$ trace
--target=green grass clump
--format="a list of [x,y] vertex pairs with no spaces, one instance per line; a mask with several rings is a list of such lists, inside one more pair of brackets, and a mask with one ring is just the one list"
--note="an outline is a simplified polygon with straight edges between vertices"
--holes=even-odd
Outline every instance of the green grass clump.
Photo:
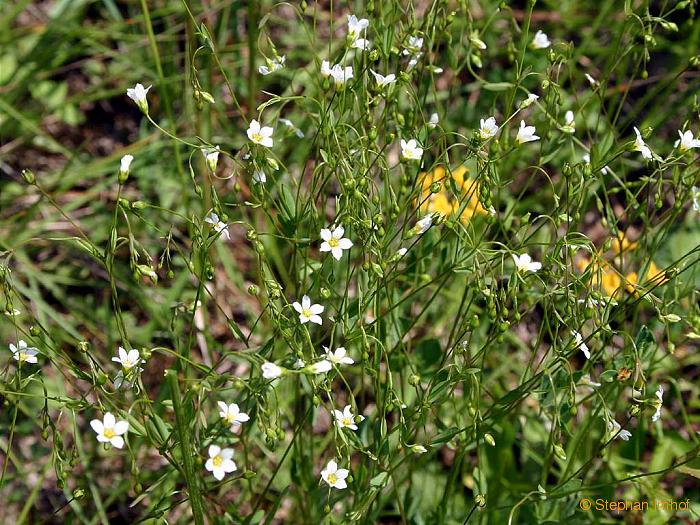
[[[506,523],[679,523],[700,520],[699,303],[700,212],[698,203],[700,135],[700,30],[694,1],[509,2],[477,1],[310,3],[85,0],[41,2],[21,1],[0,5],[0,337],[1,521],[10,523],[425,524]],[[616,501],[648,502],[649,509],[615,511]]]

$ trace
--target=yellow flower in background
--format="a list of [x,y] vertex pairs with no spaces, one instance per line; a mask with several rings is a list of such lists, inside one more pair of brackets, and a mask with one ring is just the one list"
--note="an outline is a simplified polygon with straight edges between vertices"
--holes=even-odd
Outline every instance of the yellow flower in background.
[[590,259],[582,259],[576,263],[579,270],[583,273],[589,266],[593,265],[592,271],[590,279],[590,284],[594,287],[601,288],[607,296],[614,297],[618,294],[622,284],[622,277],[613,266],[606,261],[602,259],[598,261],[594,262]]
[[[468,170],[466,166],[462,165],[450,173],[452,178],[460,193],[460,197],[456,198],[451,193],[447,187],[448,181],[448,174],[443,166],[438,166],[430,172],[420,174],[419,179],[421,186],[420,210],[425,213],[436,213],[448,217],[459,214],[459,219],[464,222],[468,221],[474,214],[484,215],[488,213],[478,200],[479,190],[479,184],[467,176]],[[442,185],[440,191],[436,193],[431,193],[431,185],[436,182]]]
[[[653,261],[650,261],[646,276],[646,277],[642,282],[651,286],[658,286],[668,281],[665,275],[665,271],[658,268]],[[630,293],[634,293],[639,283],[639,277],[636,271],[627,274],[626,278],[628,282],[627,289]]]

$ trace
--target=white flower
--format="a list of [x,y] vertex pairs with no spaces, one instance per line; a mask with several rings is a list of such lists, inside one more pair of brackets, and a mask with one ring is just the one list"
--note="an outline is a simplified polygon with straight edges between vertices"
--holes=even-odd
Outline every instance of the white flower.
[[301,304],[295,301],[292,305],[299,315],[299,321],[303,324],[310,322],[320,325],[322,324],[322,320],[319,314],[324,311],[324,307],[319,304],[312,304],[310,299],[307,295],[303,295]]
[[273,132],[273,128],[266,126],[262,128],[257,120],[253,119],[250,123],[247,133],[248,138],[254,143],[261,145],[268,148],[273,146],[273,141],[272,136]]
[[421,55],[420,52],[418,55],[412,56],[408,63],[407,67],[407,71],[411,70],[416,66]]
[[310,365],[309,369],[312,373],[317,375],[329,372],[332,368],[332,364],[328,360],[324,359]]
[[211,172],[215,172],[218,162],[220,151],[219,145],[212,148],[202,148],[202,154],[204,155],[207,165]]
[[121,177],[127,177],[129,173],[131,164],[134,158],[132,155],[124,155],[120,161],[120,168],[119,173]]
[[632,435],[629,431],[622,429],[621,425],[617,421],[613,420],[608,422],[608,431],[611,437],[618,437],[624,441],[628,441]]
[[699,200],[700,190],[697,186],[693,186],[691,190],[692,192],[693,206],[693,210],[696,211],[700,211],[700,204]]
[[36,355],[39,353],[37,348],[33,347],[28,347],[26,342],[23,340],[18,340],[18,347],[11,343],[9,344],[9,348],[13,355],[13,358],[20,363],[25,363],[36,364],[38,361]]
[[490,117],[487,119],[480,119],[480,127],[479,134],[482,139],[486,140],[495,136],[498,131],[498,126],[495,117]]
[[217,480],[221,481],[227,473],[234,472],[238,468],[232,459],[234,455],[234,450],[229,448],[222,449],[216,445],[210,445],[208,451],[209,458],[207,460],[205,464],[206,470],[212,472],[214,476]]
[[254,182],[258,183],[263,184],[266,182],[266,175],[264,171],[260,169],[258,169],[253,172],[253,176],[252,177]]
[[564,125],[561,130],[568,133],[575,133],[575,117],[573,112],[569,110],[565,114],[565,118]]
[[700,148],[700,139],[695,139],[691,130],[687,130],[684,132],[678,131],[681,140],[677,140],[673,146],[679,148],[682,153],[690,149],[695,148]]
[[[588,153],[584,153],[582,156],[583,161],[587,164],[590,164],[590,156]],[[608,166],[605,166],[600,169],[601,173],[605,175],[606,174],[607,174],[609,170]]]
[[658,400],[655,402],[656,410],[652,417],[652,421],[656,422],[661,416],[661,411],[663,403],[663,398],[664,390],[662,386],[659,387],[655,394]]
[[385,76],[378,73],[370,69],[371,73],[380,87],[385,87],[392,84],[397,80],[395,74],[390,74]]
[[321,474],[322,479],[332,488],[343,489],[347,487],[346,479],[349,474],[349,470],[345,469],[338,469],[337,463],[334,460],[330,460]]
[[90,422],[92,429],[96,432],[98,441],[104,443],[109,443],[113,446],[120,449],[124,446],[124,440],[121,436],[127,433],[129,426],[128,422],[124,420],[117,421],[114,415],[108,412],[104,414],[103,422],[96,418]]
[[520,127],[516,137],[516,141],[521,144],[533,141],[539,140],[539,136],[535,135],[536,129],[534,126],[527,126],[524,121],[521,120]]
[[304,134],[303,131],[296,127],[291,120],[283,118],[280,118],[279,121],[293,131],[298,138],[304,138]]
[[[336,424],[340,429],[347,428],[353,430],[357,430],[358,428],[355,422],[355,416],[352,412],[352,409],[350,405],[347,405],[342,412],[338,410],[334,410],[334,417]],[[364,420],[364,416],[360,415],[358,416],[360,421]]]
[[220,220],[219,216],[215,212],[211,211],[204,219],[205,222],[213,225],[213,228],[217,234],[221,234],[221,239],[229,240],[230,236],[227,228],[227,224]]
[[331,77],[333,80],[336,87],[341,87],[343,84],[354,77],[353,68],[350,66],[344,67],[339,64],[335,64],[331,69],[329,62],[324,60],[321,66],[321,75],[325,77]]
[[145,88],[141,83],[137,83],[134,88],[128,88],[126,93],[128,97],[132,99],[136,103],[139,108],[144,114],[148,114],[148,109],[147,94],[152,86]]
[[268,65],[259,66],[258,70],[260,74],[265,76],[270,74],[284,67],[286,59],[285,55],[280,57],[276,57],[273,59],[266,59],[266,64]]
[[350,357],[346,355],[347,353],[346,348],[342,347],[337,348],[333,353],[329,348],[324,346],[326,353],[326,359],[333,364],[338,365],[345,364],[350,365],[354,364],[354,360]]
[[271,362],[265,362],[261,367],[263,378],[268,379],[274,379],[280,377],[283,373],[282,368],[275,364]]
[[423,38],[415,36],[410,36],[409,39],[408,44],[402,52],[402,54],[406,56],[408,55],[412,55],[419,58],[423,44]]
[[407,253],[408,249],[404,247],[402,247],[397,251],[397,255],[400,257],[402,257]]
[[520,103],[519,109],[524,109],[528,107],[540,98],[537,95],[530,93],[527,98]]
[[539,29],[533,39],[531,44],[534,49],[544,49],[550,47],[551,43],[546,34]]
[[428,215],[417,221],[416,225],[417,233],[421,234],[428,230],[432,224],[432,215]]
[[439,121],[439,117],[437,113],[432,113],[429,120],[428,125],[429,129],[433,129],[438,126]]
[[122,368],[127,372],[140,364],[146,362],[140,358],[139,350],[135,349],[132,349],[127,352],[123,347],[118,347],[118,357],[112,357],[112,361],[121,364]]
[[576,346],[584,353],[586,359],[590,359],[591,355],[589,349],[585,343],[582,336],[579,332],[571,330],[571,335],[574,337]]
[[473,46],[477,48],[478,49],[483,50],[487,49],[487,45],[479,38],[479,36],[478,32],[474,31],[470,34],[470,35],[469,39]]
[[248,414],[240,411],[239,406],[235,403],[227,404],[221,401],[218,401],[218,405],[220,410],[219,414],[221,418],[223,418],[227,424],[231,426],[231,431],[233,431],[239,427],[243,423],[249,421],[250,418]]
[[585,72],[585,77],[591,86],[595,88],[599,84],[597,80],[593,78],[590,74],[586,73]]
[[402,157],[407,160],[420,160],[423,154],[423,149],[420,147],[415,139],[411,139],[408,141],[401,139],[400,143],[402,152]]
[[351,46],[352,48],[361,50],[365,51],[371,49],[371,42],[368,40],[363,38],[359,38],[354,41]]
[[650,149],[646,144],[642,137],[638,128],[634,127],[634,129],[636,136],[635,144],[633,150],[638,151],[642,154],[643,158],[652,159],[652,153]]
[[512,253],[512,257],[515,263],[518,272],[536,272],[542,268],[542,264],[539,262],[533,262],[529,254],[526,253],[521,255],[513,254]]
[[369,26],[369,20],[364,18],[359,19],[354,15],[348,15],[348,38],[353,41],[357,40]]
[[352,241],[346,238],[343,238],[344,232],[344,228],[341,226],[337,226],[332,230],[324,228],[320,232],[320,236],[323,241],[320,247],[320,252],[331,252],[333,257],[337,260],[340,260],[342,256],[343,250],[349,250],[353,245]]

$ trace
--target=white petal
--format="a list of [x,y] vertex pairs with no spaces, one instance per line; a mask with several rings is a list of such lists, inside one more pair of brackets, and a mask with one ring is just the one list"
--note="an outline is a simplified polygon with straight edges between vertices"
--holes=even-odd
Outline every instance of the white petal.
[[119,449],[123,448],[124,444],[124,439],[120,436],[116,436],[112,438],[111,438],[110,442],[115,448],[119,448]]

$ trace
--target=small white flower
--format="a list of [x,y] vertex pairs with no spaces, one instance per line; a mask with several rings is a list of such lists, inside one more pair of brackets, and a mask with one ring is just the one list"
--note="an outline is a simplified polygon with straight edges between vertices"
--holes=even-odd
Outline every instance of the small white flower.
[[652,153],[650,149],[646,144],[642,137],[638,128],[634,127],[634,131],[636,135],[635,143],[634,147],[634,151],[639,151],[642,155],[643,158],[648,159],[652,159]]
[[416,66],[421,55],[420,52],[417,56],[412,56],[408,63],[407,67],[407,71],[411,70]]
[[23,340],[19,340],[17,346],[11,343],[9,344],[9,348],[13,355],[13,358],[21,364],[23,363],[36,364],[38,361],[36,356],[39,352],[37,348],[33,347],[28,347],[26,342]]
[[256,169],[253,173],[252,177],[254,182],[261,184],[263,184],[267,181],[265,172],[261,169]]
[[324,346],[323,347],[326,352],[326,359],[333,364],[338,365],[345,364],[350,365],[354,364],[354,360],[350,357],[346,355],[347,353],[346,349],[342,347],[337,348],[335,351],[331,351],[329,348]]
[[248,414],[240,411],[239,406],[235,403],[227,404],[221,401],[218,401],[219,413],[220,417],[225,420],[226,424],[230,425],[231,431],[235,431],[243,423],[249,421],[250,418]]
[[687,130],[684,132],[679,131],[678,129],[678,133],[681,138],[674,143],[674,147],[678,147],[682,153],[690,149],[696,148],[700,148],[700,139],[695,139],[691,130]]
[[423,154],[423,149],[420,147],[415,139],[411,139],[408,141],[401,139],[400,142],[402,153],[402,157],[407,160],[420,160]]
[[262,128],[257,120],[253,119],[250,123],[247,133],[248,138],[254,143],[269,148],[273,146],[273,141],[272,136],[273,132],[273,128],[266,126]]
[[220,149],[218,145],[213,148],[202,148],[202,154],[204,155],[207,165],[211,172],[215,172],[217,166],[220,153]]
[[585,73],[585,77],[591,86],[595,88],[596,87],[599,85],[599,82],[590,75],[591,74]]
[[428,215],[417,221],[416,225],[417,233],[421,234],[428,230],[432,224],[432,219],[433,221],[432,215]]
[[136,103],[139,108],[144,114],[148,114],[148,107],[147,94],[152,86],[145,88],[141,83],[137,83],[134,88],[128,88],[126,93],[128,97],[132,99]]
[[363,35],[364,31],[368,28],[369,24],[369,20],[364,18],[359,19],[354,15],[348,15],[348,38],[353,41],[357,40],[357,39]]
[[439,123],[439,117],[437,113],[432,113],[429,120],[428,125],[429,128],[432,129],[436,128]]
[[534,38],[533,39],[531,44],[534,49],[545,49],[550,47],[551,43],[547,35],[542,31],[538,30]]
[[351,46],[353,49],[357,49],[365,51],[371,49],[371,42],[368,40],[363,38],[359,38],[354,41]]
[[378,73],[370,69],[370,73],[373,75],[379,87],[384,87],[388,86],[392,84],[396,81],[396,74],[390,74],[385,76]]
[[537,272],[542,268],[542,264],[539,262],[533,262],[529,254],[526,253],[521,255],[513,254],[512,253],[512,257],[515,263],[518,272]]
[[218,480],[221,481],[227,473],[233,472],[237,470],[237,466],[233,460],[234,450],[230,448],[221,449],[218,445],[210,445],[208,451],[209,458],[206,460],[205,466],[206,470],[212,472],[213,476]]
[[310,365],[309,369],[312,373],[317,375],[329,372],[332,368],[332,364],[328,360],[324,359]]
[[261,65],[258,69],[259,73],[265,76],[270,74],[278,70],[283,68],[286,60],[285,55],[280,57],[276,57],[272,59],[266,59],[266,65]]
[[90,425],[97,435],[97,441],[104,443],[109,443],[113,446],[120,449],[124,446],[124,440],[121,436],[128,432],[129,425],[127,421],[123,420],[117,421],[114,415],[108,412],[104,414],[103,421],[96,419],[90,421]]
[[470,35],[469,39],[473,46],[477,48],[478,49],[483,50],[487,49],[487,45],[479,38],[479,36],[478,32],[474,31],[470,34]]
[[349,470],[345,469],[339,469],[337,464],[334,460],[330,460],[321,474],[322,479],[332,488],[343,489],[347,487],[346,479],[349,474]]
[[353,245],[352,241],[346,238],[343,238],[344,233],[344,229],[342,226],[338,226],[332,230],[324,228],[320,232],[320,236],[323,241],[320,247],[320,252],[331,252],[332,256],[337,260],[340,260],[342,256],[343,250],[349,250]]
[[498,131],[498,126],[495,117],[490,117],[487,119],[480,119],[480,125],[479,134],[482,139],[486,140],[495,136]]
[[520,103],[519,109],[524,109],[528,107],[540,98],[537,95],[530,93],[527,98]]
[[295,133],[295,135],[299,138],[304,138],[305,135],[304,135],[303,131],[296,127],[291,120],[283,118],[280,118],[279,121],[280,122],[286,126]]
[[[582,156],[583,161],[587,164],[590,164],[590,156],[588,153],[584,153]],[[608,166],[603,166],[600,170],[601,173],[605,175],[607,174],[609,170]]]
[[138,349],[132,349],[127,351],[122,347],[118,347],[118,356],[112,357],[112,361],[119,363],[126,372],[130,371],[133,368],[145,362],[140,356]]
[[[341,429],[346,428],[353,430],[357,430],[358,428],[355,422],[355,416],[352,412],[352,407],[348,404],[342,411],[334,410],[334,417],[336,425]],[[360,421],[364,420],[364,416],[360,415],[358,416]]]
[[320,314],[324,311],[324,307],[319,304],[312,304],[310,299],[307,295],[303,295],[301,304],[295,301],[292,305],[299,315],[299,321],[303,324],[310,322],[320,325],[322,324],[322,319],[319,314]]
[[584,353],[586,359],[590,359],[591,355],[589,349],[585,343],[582,336],[579,332],[571,330],[571,335],[574,337],[576,346]]
[[229,240],[230,236],[227,228],[227,224],[220,220],[219,216],[215,212],[211,211],[204,219],[205,222],[212,225],[214,230],[218,234],[220,234],[222,239]]
[[268,379],[275,379],[281,376],[283,372],[282,368],[275,364],[271,362],[265,362],[261,367],[263,378]]
[[563,132],[570,133],[575,133],[575,117],[573,112],[569,110],[565,114],[565,119],[563,127],[561,128]]
[[652,417],[652,421],[656,422],[660,418],[661,414],[661,410],[663,405],[663,398],[664,390],[662,386],[659,387],[655,394],[658,400],[655,402],[656,410]]
[[119,175],[122,177],[128,177],[130,170],[130,166],[134,158],[132,155],[124,155],[120,161],[120,166]]
[[400,257],[402,257],[407,253],[408,249],[404,247],[402,247],[397,251],[397,255]]
[[624,441],[628,441],[632,435],[629,431],[622,429],[621,425],[617,421],[613,420],[608,422],[608,431],[611,437],[618,437]]
[[331,69],[329,62],[324,60],[321,66],[321,76],[332,78],[336,87],[341,87],[349,80],[353,78],[354,74],[351,66],[344,67],[339,64],[335,64]]
[[402,52],[403,55],[408,56],[406,55],[420,56],[424,41],[422,37],[410,36],[409,39],[408,44]]
[[527,126],[524,121],[521,120],[520,127],[516,136],[516,141],[520,144],[539,140],[539,136],[535,135],[537,129],[533,126]]

